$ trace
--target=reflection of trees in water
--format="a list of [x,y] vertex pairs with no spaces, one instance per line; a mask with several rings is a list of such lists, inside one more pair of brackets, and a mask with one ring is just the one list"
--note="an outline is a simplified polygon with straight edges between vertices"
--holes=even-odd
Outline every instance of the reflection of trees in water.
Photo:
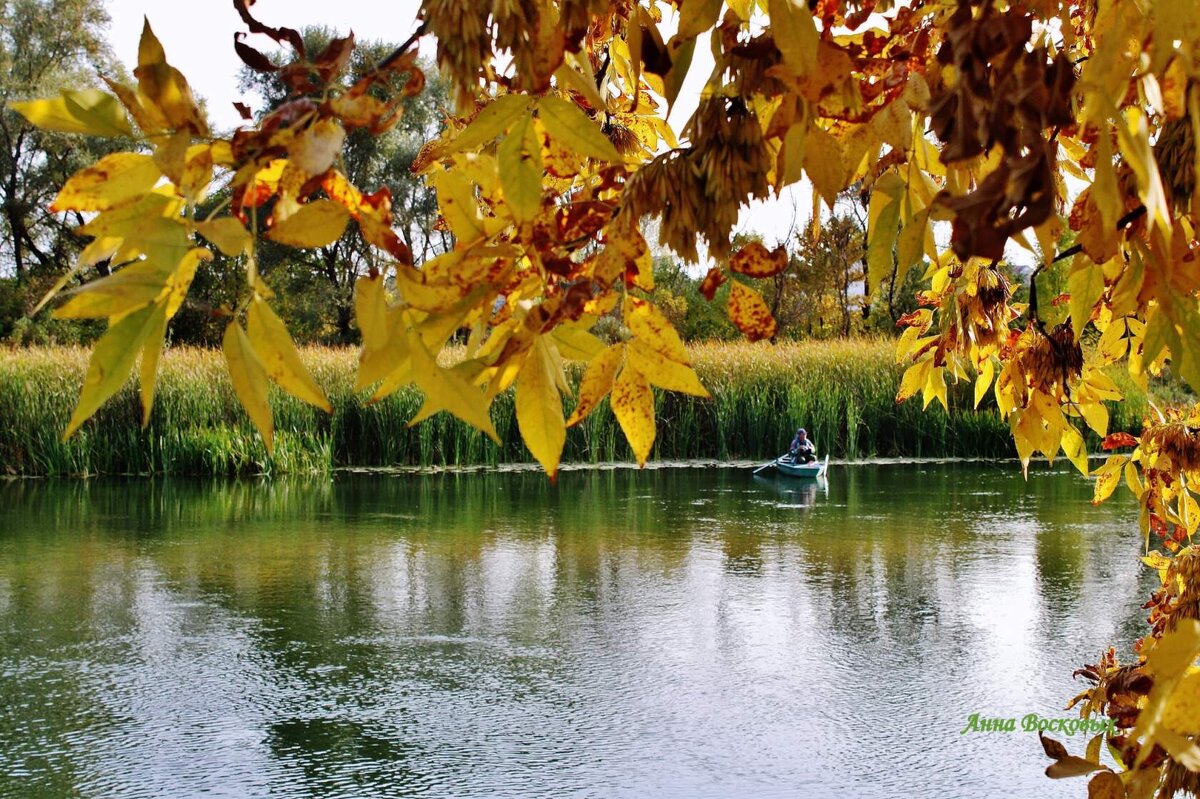
[[[184,650],[190,637],[233,629],[249,638],[246,656],[268,695],[264,734],[271,753],[300,767],[317,793],[341,762],[371,760],[366,779],[399,778],[421,730],[449,694],[475,702],[513,702],[560,689],[600,651],[618,659],[646,657],[646,619],[685,626],[714,653],[729,657],[752,652],[757,632],[742,627],[772,612],[784,638],[802,630],[813,639],[801,643],[839,666],[856,668],[867,640],[916,666],[936,646],[969,650],[979,639],[960,606],[975,596],[991,560],[1028,557],[1040,613],[1086,617],[1091,600],[1079,592],[1088,575],[1126,557],[1122,539],[1094,540],[1116,510],[1087,505],[1087,485],[1057,476],[1025,484],[1014,468],[927,466],[838,469],[826,487],[810,481],[752,481],[746,472],[707,470],[564,472],[554,488],[538,473],[373,477],[243,482],[165,481],[24,482],[0,485],[0,628],[7,651],[60,662],[80,638],[146,637],[145,615],[164,602],[182,621],[155,631],[159,646]],[[69,731],[97,690],[65,665],[57,689],[0,678],[0,691],[30,690],[53,726]],[[738,604],[764,580],[784,593],[754,611]],[[21,722],[0,710],[0,741]],[[1020,521],[1036,525],[1032,536],[1013,533]],[[372,706],[400,709],[382,720]],[[115,648],[99,657],[125,658],[129,651]]]

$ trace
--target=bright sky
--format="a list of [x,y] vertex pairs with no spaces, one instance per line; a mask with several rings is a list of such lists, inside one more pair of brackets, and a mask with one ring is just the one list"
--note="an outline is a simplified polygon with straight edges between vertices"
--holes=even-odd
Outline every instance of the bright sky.
[[[111,19],[110,38],[114,51],[133,70],[144,17],[148,17],[154,31],[163,44],[169,61],[183,72],[199,96],[206,100],[211,121],[219,128],[232,128],[241,121],[231,103],[243,99],[236,91],[236,76],[241,64],[233,49],[233,34],[244,29],[231,0],[203,0],[204,12],[199,14],[195,6],[159,0],[107,0]],[[401,42],[415,29],[419,0],[392,0],[385,5],[377,0],[340,0],[332,4],[325,0],[259,0],[254,7],[255,16],[268,25],[301,28],[311,25],[323,25],[344,33],[351,30],[360,38]],[[785,191],[782,198],[756,203],[742,211],[740,230],[760,233],[769,244],[784,240],[792,229],[798,231],[812,215],[811,187],[806,181]],[[700,89],[711,71],[713,62],[704,47],[697,47],[696,58],[670,121],[679,130],[698,102]],[[269,51],[275,44],[262,35],[247,38],[247,44]]]

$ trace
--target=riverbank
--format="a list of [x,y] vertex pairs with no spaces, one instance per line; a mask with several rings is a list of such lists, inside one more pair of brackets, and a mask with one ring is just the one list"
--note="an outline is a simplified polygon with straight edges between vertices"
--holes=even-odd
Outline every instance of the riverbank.
[[[274,390],[271,399],[276,421],[275,456],[270,459],[235,398],[219,352],[189,348],[170,348],[162,358],[156,404],[149,427],[142,429],[136,387],[132,381],[68,442],[60,440],[86,370],[88,351],[79,348],[51,347],[0,351],[0,472],[12,475],[167,474],[220,475],[287,472],[325,472],[339,467],[486,466],[532,461],[520,440],[510,393],[496,399],[493,416],[501,447],[444,413],[410,429],[405,425],[422,403],[419,392],[408,388],[373,406],[352,390],[357,355],[355,349],[305,348],[302,356],[329,396],[335,412],[330,416]],[[661,392],[657,398],[659,430],[654,459],[768,459],[784,449],[796,424],[807,426],[822,451],[836,458],[895,457],[1004,457],[1014,453],[1009,431],[990,404],[975,412],[969,383],[951,387],[949,414],[936,405],[923,412],[919,401],[894,403],[903,367],[894,364],[894,342],[880,339],[761,344],[707,343],[689,347],[698,374],[714,396],[710,401]],[[630,460],[632,456],[606,403],[568,435],[563,461],[589,463]],[[1128,400],[1111,405],[1113,430],[1139,430],[1147,398],[1126,380],[1119,380]]]

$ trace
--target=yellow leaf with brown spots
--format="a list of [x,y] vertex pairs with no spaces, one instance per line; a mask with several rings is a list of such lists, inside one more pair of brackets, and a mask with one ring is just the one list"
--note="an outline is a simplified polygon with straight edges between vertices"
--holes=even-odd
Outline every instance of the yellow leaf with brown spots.
[[249,339],[239,323],[235,321],[229,324],[224,335],[222,349],[235,393],[264,441],[268,454],[273,453],[273,417],[268,401],[267,374]]
[[319,199],[302,206],[294,213],[268,230],[267,238],[293,248],[317,248],[326,246],[338,240],[343,233],[350,218],[350,214],[345,207],[329,199]]
[[689,363],[687,351],[677,332],[662,311],[651,302],[632,296],[627,298],[625,306],[625,321],[634,337],[650,348],[656,350],[671,359],[681,363]]
[[781,246],[772,251],[759,242],[751,242],[733,255],[730,261],[730,268],[735,272],[754,278],[767,278],[772,277],[784,271],[788,265],[788,256],[786,250]]
[[776,323],[761,295],[755,290],[735,281],[731,283],[731,287],[727,310],[729,318],[751,342],[773,338],[777,329]]
[[634,339],[630,344],[628,350],[628,362],[642,373],[652,384],[664,389],[681,392],[704,398],[711,396],[702,384],[690,364],[678,362],[666,357],[662,353],[644,345],[639,339]]
[[634,454],[639,466],[643,466],[650,455],[656,435],[653,392],[647,379],[636,368],[626,365],[617,376],[613,384],[610,402],[614,414]]
[[553,480],[557,472],[566,435],[560,394],[555,379],[559,366],[544,338],[539,337],[532,347],[521,368],[516,382],[515,409],[518,427],[527,448]]
[[63,186],[50,207],[51,212],[76,211],[88,212],[106,210],[150,190],[162,174],[151,155],[132,153],[115,153],[104,157],[94,164],[75,173]]
[[589,362],[580,383],[578,403],[567,422],[568,427],[575,426],[586,418],[612,390],[614,379],[624,360],[626,346],[622,344],[615,344],[607,347]]
[[333,408],[300,359],[299,354],[285,325],[263,300],[257,297],[251,301],[247,322],[248,335],[254,351],[258,354],[269,377],[287,392],[302,400],[331,413]]

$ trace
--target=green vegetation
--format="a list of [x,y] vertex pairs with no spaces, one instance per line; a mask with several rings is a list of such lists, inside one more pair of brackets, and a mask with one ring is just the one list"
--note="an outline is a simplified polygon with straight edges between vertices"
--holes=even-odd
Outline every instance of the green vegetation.
[[[235,398],[219,352],[177,347],[165,353],[150,427],[140,429],[140,405],[132,382],[73,438],[63,443],[60,438],[77,396],[89,353],[79,347],[13,349],[0,356],[0,468],[11,474],[34,475],[121,473],[227,474],[325,471],[339,467],[492,465],[532,460],[519,440],[511,395],[499,397],[492,415],[503,445],[499,447],[444,413],[415,428],[405,426],[421,404],[420,394],[409,388],[373,406],[351,390],[357,355],[351,349],[311,347],[302,351],[308,366],[328,392],[335,411],[331,417],[279,391],[271,395],[277,430],[275,456],[270,459]],[[1010,433],[992,409],[971,411],[971,386],[964,384],[952,390],[950,415],[935,406],[924,412],[918,403],[894,403],[902,368],[894,365],[894,342],[882,338],[782,344],[708,343],[689,347],[697,372],[715,396],[710,401],[674,394],[657,395],[659,431],[654,458],[765,459],[783,450],[798,423],[810,429],[823,453],[850,458],[878,456],[1008,456],[1013,453]],[[568,434],[564,460],[578,462],[630,461],[631,454],[606,406]],[[1130,399],[1113,407],[1112,429],[1138,430],[1147,401],[1133,386],[1122,384]]]

